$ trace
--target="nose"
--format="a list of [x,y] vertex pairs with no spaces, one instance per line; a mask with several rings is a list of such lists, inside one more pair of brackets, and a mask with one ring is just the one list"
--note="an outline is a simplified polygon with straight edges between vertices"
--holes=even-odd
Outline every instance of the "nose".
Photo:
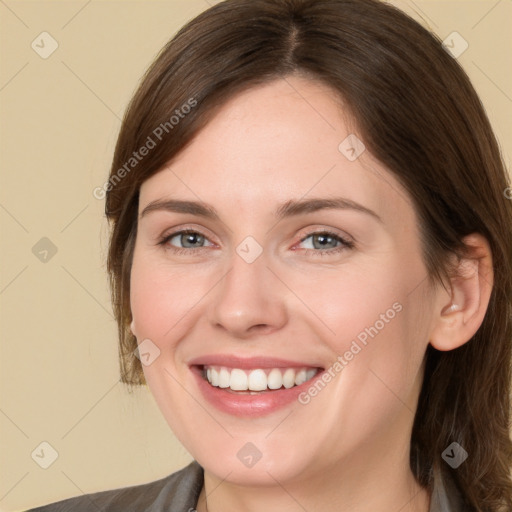
[[235,252],[231,260],[231,267],[212,292],[208,316],[211,324],[215,329],[224,331],[234,337],[242,339],[248,339],[255,335],[269,334],[283,327],[287,322],[287,310],[285,302],[286,289],[267,266],[267,261],[264,253],[251,263],[247,262]]

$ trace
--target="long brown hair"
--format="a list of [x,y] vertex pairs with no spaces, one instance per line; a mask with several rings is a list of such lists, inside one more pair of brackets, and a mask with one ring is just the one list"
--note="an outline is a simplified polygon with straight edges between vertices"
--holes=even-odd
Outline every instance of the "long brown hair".
[[[106,184],[106,213],[112,227],[108,259],[113,306],[119,329],[119,347],[122,381],[131,385],[145,384],[141,364],[134,354],[137,344],[130,330],[130,271],[137,226],[138,195],[141,184],[179,153],[227,100],[243,90],[296,72],[329,85],[350,109],[368,150],[393,173],[409,192],[420,222],[424,260],[432,282],[439,282],[449,274],[448,256],[464,253],[463,237],[476,231],[486,237],[492,250],[495,281],[488,309],[481,327],[470,341],[454,351],[440,352],[429,346],[426,355],[426,367],[411,439],[411,469],[422,486],[431,487],[434,468],[453,478],[465,501],[467,510],[486,511],[512,510],[510,415],[512,340],[512,202],[505,197],[510,185],[498,146],[482,104],[460,65],[445,51],[439,39],[396,8],[376,0],[228,0],[206,10],[182,28],[163,49],[145,75],[126,112],[117,143],[109,180]],[[455,470],[441,460],[441,453],[455,440],[470,454],[467,460]],[[143,147],[148,148],[140,159],[133,156]]]

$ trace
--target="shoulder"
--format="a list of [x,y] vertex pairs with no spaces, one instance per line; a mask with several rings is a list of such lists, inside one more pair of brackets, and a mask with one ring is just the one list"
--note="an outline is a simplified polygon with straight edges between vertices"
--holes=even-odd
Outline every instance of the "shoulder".
[[166,477],[149,483],[88,494],[67,499],[29,510],[28,512],[130,512],[186,512],[191,508],[195,508],[203,483],[203,468],[194,460],[186,467]]

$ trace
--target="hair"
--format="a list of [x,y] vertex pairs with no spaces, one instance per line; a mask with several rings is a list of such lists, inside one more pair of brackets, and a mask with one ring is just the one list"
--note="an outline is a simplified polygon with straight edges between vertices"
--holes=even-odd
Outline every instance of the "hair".
[[[377,0],[227,0],[206,10],[183,27],[162,50],[144,76],[125,113],[115,151],[106,193],[105,211],[111,226],[107,266],[110,278],[113,308],[118,325],[121,380],[131,386],[145,384],[141,363],[134,355],[138,344],[130,329],[130,273],[137,230],[139,187],[183,150],[226,102],[243,91],[296,73],[331,87],[350,111],[367,148],[399,180],[411,197],[419,222],[423,258],[432,284],[450,275],[450,257],[467,255],[463,237],[480,232],[489,242],[493,258],[494,284],[484,321],[472,339],[456,350],[441,352],[429,345],[426,352],[425,370],[411,437],[411,470],[422,487],[432,488],[435,468],[454,481],[469,511],[512,510],[512,443],[510,437],[512,366],[512,202],[505,197],[510,183],[496,139],[482,105],[464,70],[443,47],[440,39],[395,7]],[[469,453],[469,458],[455,470],[441,460],[441,453],[455,440]],[[142,159],[133,156],[143,146],[150,148]]]

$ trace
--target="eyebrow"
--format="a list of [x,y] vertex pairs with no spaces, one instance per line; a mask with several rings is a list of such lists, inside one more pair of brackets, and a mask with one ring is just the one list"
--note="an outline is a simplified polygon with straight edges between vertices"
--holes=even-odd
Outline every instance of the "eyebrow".
[[[278,206],[274,213],[275,217],[279,220],[290,217],[314,212],[325,209],[337,209],[354,210],[368,215],[380,222],[383,222],[380,216],[372,210],[356,202],[346,198],[340,197],[332,198],[315,198],[295,200],[290,200]],[[220,221],[220,217],[216,210],[212,206],[202,202],[185,200],[169,199],[161,199],[149,203],[142,211],[139,217],[140,220],[149,213],[155,211],[166,211],[178,213],[197,215],[208,219]]]

